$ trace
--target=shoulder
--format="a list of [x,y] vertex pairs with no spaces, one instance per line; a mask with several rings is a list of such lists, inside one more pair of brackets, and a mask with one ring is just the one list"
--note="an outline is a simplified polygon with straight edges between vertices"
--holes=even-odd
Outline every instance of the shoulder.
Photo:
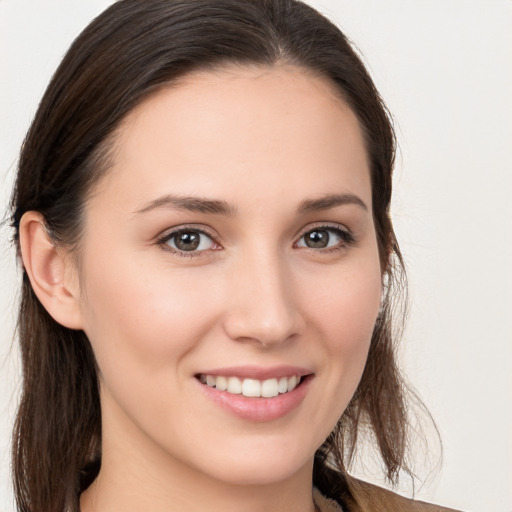
[[[461,512],[450,508],[406,498],[389,490],[352,477],[346,473],[342,473],[325,465],[318,465],[314,477],[315,485],[321,493],[331,501],[335,500],[342,508],[343,512]],[[320,506],[321,512],[325,510]]]
[[378,510],[382,512],[458,512],[452,509],[406,498],[388,490],[375,485],[352,478],[347,479],[347,481],[351,496],[345,504],[345,512],[364,512]]

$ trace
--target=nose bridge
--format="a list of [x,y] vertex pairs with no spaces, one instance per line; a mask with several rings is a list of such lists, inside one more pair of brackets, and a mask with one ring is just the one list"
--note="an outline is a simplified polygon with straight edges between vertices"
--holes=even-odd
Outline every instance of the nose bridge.
[[239,258],[234,266],[229,293],[231,297],[230,304],[225,324],[226,331],[232,339],[251,339],[265,345],[271,345],[284,341],[300,331],[301,325],[299,314],[293,292],[292,276],[284,255],[276,248],[270,247],[269,245],[263,247],[260,245],[257,250],[248,251]]

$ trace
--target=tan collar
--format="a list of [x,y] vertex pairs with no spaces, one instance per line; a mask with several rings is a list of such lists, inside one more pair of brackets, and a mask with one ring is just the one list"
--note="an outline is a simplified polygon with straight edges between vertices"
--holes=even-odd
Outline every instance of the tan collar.
[[315,504],[316,508],[318,512],[343,512],[343,510],[339,504],[333,500],[329,499],[322,495],[320,491],[315,487],[313,489],[313,500]]

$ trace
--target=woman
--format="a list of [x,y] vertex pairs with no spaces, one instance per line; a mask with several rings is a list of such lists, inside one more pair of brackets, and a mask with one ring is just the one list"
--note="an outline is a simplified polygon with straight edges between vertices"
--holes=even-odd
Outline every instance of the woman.
[[77,38],[51,81],[23,147],[12,205],[15,236],[25,269],[19,327],[24,369],[24,388],[14,433],[14,478],[20,511],[187,510],[291,510],[295,511],[446,510],[408,500],[351,478],[346,471],[363,431],[372,431],[391,482],[404,470],[408,434],[404,387],[394,361],[391,322],[394,295],[403,285],[401,258],[389,216],[395,138],[386,111],[368,74],[340,31],[308,6],[291,0],[155,0],[122,0],[105,11]]

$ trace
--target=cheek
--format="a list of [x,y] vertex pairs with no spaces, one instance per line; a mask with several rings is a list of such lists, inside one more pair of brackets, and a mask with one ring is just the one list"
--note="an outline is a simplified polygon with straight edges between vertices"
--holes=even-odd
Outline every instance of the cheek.
[[135,379],[150,376],[156,377],[159,370],[163,371],[165,366],[176,366],[180,360],[210,328],[213,315],[212,307],[202,286],[200,276],[185,276],[175,271],[154,266],[139,266],[134,260],[110,259],[100,260],[96,258],[94,266],[85,269],[86,299],[84,306],[85,330],[92,344],[103,377],[108,379],[107,372],[118,373],[122,367]]
[[357,351],[369,344],[379,309],[382,292],[380,270],[378,266],[365,266],[361,265],[361,269],[356,269],[336,278],[328,279],[322,292],[316,297],[310,297],[310,302],[315,304],[314,311],[320,318],[319,322],[324,330],[324,337],[329,343],[330,350],[334,353],[341,353]]
[[316,321],[312,320],[319,328],[327,358],[324,370],[329,382],[328,386],[339,405],[335,407],[341,415],[356,389],[364,369],[380,305],[382,291],[380,269],[377,257],[375,265],[362,262],[346,273],[327,279],[322,293],[309,298],[309,302],[316,305],[310,312],[316,316]]
[[375,251],[368,258],[364,257],[347,265],[326,269],[314,279],[303,281],[302,298],[302,309],[308,315],[306,320],[309,327],[307,343],[313,359],[318,362],[317,371],[317,381],[321,389],[321,401],[315,396],[316,403],[311,406],[313,413],[318,422],[315,440],[319,446],[334,428],[354,395],[361,378],[365,366],[373,332],[380,305],[381,293],[381,276],[378,258]]

